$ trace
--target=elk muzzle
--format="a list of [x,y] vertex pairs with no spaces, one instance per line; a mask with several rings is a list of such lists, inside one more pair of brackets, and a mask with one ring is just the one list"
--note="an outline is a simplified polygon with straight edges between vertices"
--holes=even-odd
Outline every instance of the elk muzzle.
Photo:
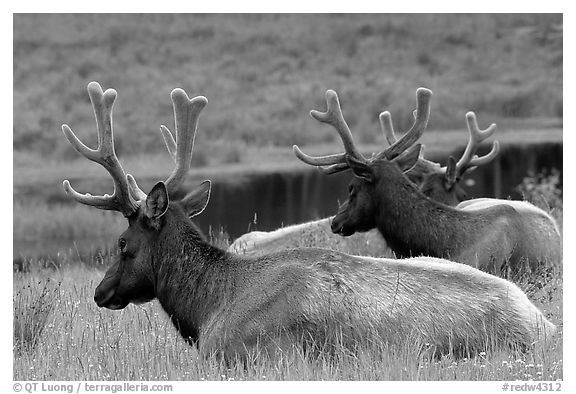
[[334,234],[338,234],[345,237],[353,235],[356,232],[355,229],[347,224],[348,220],[347,203],[344,203],[335,217],[331,220],[331,229]]
[[117,299],[116,294],[117,289],[120,283],[119,263],[115,263],[106,273],[105,276],[95,290],[94,300],[99,307],[105,307],[109,309],[115,310],[124,308],[128,303]]

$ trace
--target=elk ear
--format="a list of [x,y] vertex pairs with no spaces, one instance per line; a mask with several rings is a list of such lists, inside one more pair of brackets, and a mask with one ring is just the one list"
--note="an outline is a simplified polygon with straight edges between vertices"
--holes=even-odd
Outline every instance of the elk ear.
[[352,170],[355,176],[364,180],[370,183],[374,182],[374,175],[371,167],[365,162],[348,155],[346,155],[346,161]]
[[184,210],[190,218],[196,216],[202,212],[206,207],[208,203],[210,197],[211,189],[211,180],[205,180],[198,186],[194,190],[189,193],[181,200],[181,204]]
[[456,161],[454,157],[450,156],[448,159],[445,177],[446,181],[448,185],[452,185],[456,183],[457,174]]
[[168,208],[169,199],[165,184],[162,182],[158,182],[152,189],[146,198],[145,209],[144,214],[150,219],[157,219],[164,215]]
[[422,154],[423,148],[423,144],[415,144],[409,148],[401,155],[392,160],[392,161],[396,163],[403,172],[407,172],[411,170],[417,163]]

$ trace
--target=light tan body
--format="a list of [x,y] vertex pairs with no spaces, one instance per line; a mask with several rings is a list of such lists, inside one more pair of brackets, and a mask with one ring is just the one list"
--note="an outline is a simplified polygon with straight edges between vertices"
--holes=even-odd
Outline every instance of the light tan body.
[[[543,210],[527,202],[486,198],[479,198],[462,202],[454,208],[464,211],[474,211],[505,204],[513,208],[522,221],[522,239],[520,244],[516,233],[509,233],[509,229],[515,227],[510,216],[502,216],[500,220],[494,221],[490,232],[486,232],[482,238],[453,258],[458,261],[491,272],[499,272],[501,262],[511,259],[515,250],[523,249],[523,254],[532,261],[531,267],[521,263],[518,267],[524,272],[537,269],[537,262],[544,262],[548,265],[560,265],[562,260],[562,241],[559,229],[554,219]],[[393,253],[387,246],[385,241],[376,229],[363,233],[356,233],[346,238],[331,232],[330,225],[331,217],[286,227],[269,232],[254,231],[243,235],[231,244],[228,250],[235,253],[256,256],[297,247],[321,247],[351,253],[356,251],[378,257],[394,257]],[[491,266],[490,260],[499,266]]]
[[465,350],[475,352],[508,344],[525,346],[552,336],[556,329],[514,284],[465,265],[439,259],[425,257],[399,260],[352,256],[332,251],[312,248],[290,250],[238,262],[244,266],[235,281],[238,285],[233,299],[221,305],[200,328],[199,350],[205,354],[219,353],[227,358],[246,355],[258,343],[273,354],[279,350],[288,351],[303,338],[311,337],[313,341],[327,347],[342,345],[351,348],[354,342],[376,336],[384,343],[395,345],[406,343],[428,344],[440,352]]
[[357,233],[350,237],[345,238],[333,233],[330,228],[330,217],[313,221],[280,228],[271,232],[255,231],[245,234],[236,239],[229,247],[228,251],[242,255],[253,256],[258,256],[282,250],[301,247],[320,247],[348,253],[354,253],[378,257],[393,257],[393,253],[387,246],[384,240],[376,229],[363,233]]
[[470,261],[472,266],[479,266],[473,264],[476,258],[480,262],[489,260],[491,255],[495,261],[504,261],[511,256],[499,256],[499,252],[522,250],[522,255],[529,259],[531,263],[528,267],[525,261],[520,268],[525,272],[538,270],[538,262],[545,263],[544,266],[560,266],[562,262],[562,238],[557,223],[548,213],[528,202],[521,201],[485,198],[462,201],[456,208],[465,211],[474,211],[502,205],[510,206],[517,212],[522,222],[522,226],[518,227],[522,232],[521,238],[515,233],[509,233],[509,229],[516,227],[505,217],[495,223],[492,232],[487,234],[478,244],[487,245],[484,249],[476,248],[462,254],[461,261]]

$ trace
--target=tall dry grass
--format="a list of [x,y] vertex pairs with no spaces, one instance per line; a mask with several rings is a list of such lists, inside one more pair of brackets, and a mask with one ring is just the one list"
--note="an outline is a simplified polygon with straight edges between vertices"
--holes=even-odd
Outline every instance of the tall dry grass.
[[[93,300],[94,290],[103,275],[103,269],[111,263],[111,256],[81,258],[76,252],[61,253],[57,261],[40,258],[27,261],[26,272],[15,272],[13,278],[14,333],[13,366],[15,380],[549,380],[563,379],[563,286],[562,267],[547,267],[542,271],[519,278],[518,284],[548,319],[558,326],[558,334],[528,350],[496,349],[487,344],[487,350],[464,358],[447,355],[437,357],[426,351],[426,345],[413,341],[397,344],[382,341],[369,343],[354,353],[342,348],[335,348],[331,355],[314,355],[298,351],[273,360],[258,354],[246,367],[240,364],[226,365],[216,358],[200,358],[195,349],[184,342],[156,301],[140,306],[130,305],[122,311],[111,311],[97,308]],[[543,195],[542,190],[552,190],[545,199],[558,197],[557,178],[544,176],[524,180],[523,184],[538,185],[539,195]],[[211,242],[227,248],[229,240],[225,232],[210,233]],[[90,227],[91,222],[71,219],[79,234]],[[561,217],[562,200],[555,203],[555,217]],[[369,254],[370,250],[356,244],[357,254]]]
[[[493,349],[464,358],[447,355],[439,358],[425,352],[425,344],[409,341],[398,346],[384,342],[372,342],[353,354],[343,348],[336,348],[331,355],[314,355],[298,351],[273,360],[258,354],[247,364],[226,365],[216,358],[200,358],[195,349],[184,342],[156,301],[140,306],[131,305],[121,311],[111,311],[98,308],[93,301],[94,290],[104,271],[78,266],[72,256],[65,266],[58,270],[39,268],[25,274],[14,274],[14,312],[18,322],[14,327],[15,338],[34,338],[26,341],[15,340],[14,357],[14,380],[517,380],[554,380],[563,378],[562,334],[562,281],[559,277],[551,289],[552,300],[534,299],[551,321],[560,325],[559,334],[527,351]],[[36,313],[32,306],[40,306],[41,313]]]

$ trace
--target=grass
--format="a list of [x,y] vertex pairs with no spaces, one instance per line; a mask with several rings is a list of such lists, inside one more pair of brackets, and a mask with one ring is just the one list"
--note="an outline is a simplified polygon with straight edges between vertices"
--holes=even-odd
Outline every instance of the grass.
[[14,296],[14,322],[13,320],[14,343],[15,349],[19,353],[30,351],[38,345],[42,333],[48,324],[48,319],[53,311],[59,298],[60,282],[54,284],[49,280],[40,280],[35,283],[22,284]]
[[[29,259],[23,271],[14,272],[14,350],[14,380],[509,380],[563,380],[563,286],[562,267],[548,267],[540,272],[525,275],[516,282],[551,322],[559,327],[556,335],[526,351],[494,349],[464,358],[447,355],[438,358],[422,353],[422,346],[409,341],[396,347],[383,341],[366,345],[356,354],[337,347],[332,356],[315,357],[298,351],[276,360],[260,356],[245,367],[238,365],[228,366],[214,358],[199,358],[196,351],[182,340],[157,301],[139,306],[131,305],[121,311],[100,310],[93,301],[94,290],[102,277],[104,267],[112,262],[110,254],[81,256],[75,251],[59,252],[56,258]],[[554,207],[552,215],[562,218],[562,196],[558,191],[557,177],[553,174],[526,178],[521,187]],[[225,248],[230,243],[227,235],[221,231],[210,234],[213,243]],[[359,254],[372,254],[368,244],[349,244],[350,251]],[[323,242],[309,237],[301,241],[305,244]],[[78,226],[84,226],[83,221],[73,221]]]
[[563,379],[562,330],[562,276],[558,275],[536,286],[526,283],[521,285],[549,319],[559,326],[559,335],[527,352],[509,351],[482,352],[470,358],[458,359],[448,355],[439,359],[423,356],[418,346],[408,343],[399,349],[390,347],[383,343],[369,345],[356,355],[338,348],[332,358],[325,357],[315,358],[298,352],[273,362],[265,358],[259,358],[245,368],[238,365],[230,367],[213,358],[201,359],[195,350],[182,340],[156,301],[139,306],[131,305],[121,311],[100,310],[92,300],[94,289],[103,275],[103,271],[80,264],[74,255],[70,254],[62,260],[59,269],[48,269],[33,265],[29,273],[14,273],[14,312],[15,316],[14,379],[19,380],[549,380]]

